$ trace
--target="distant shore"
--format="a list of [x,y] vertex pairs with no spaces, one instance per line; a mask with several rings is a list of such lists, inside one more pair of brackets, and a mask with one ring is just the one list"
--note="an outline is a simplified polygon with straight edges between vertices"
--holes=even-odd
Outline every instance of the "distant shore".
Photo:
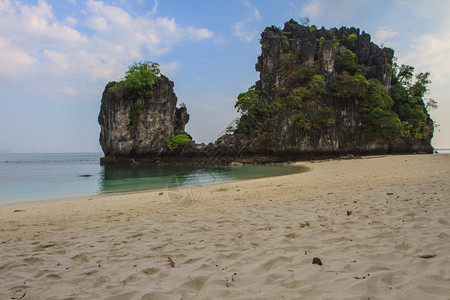
[[358,159],[301,162],[310,172],[170,191],[164,190],[124,194],[103,195],[66,200],[0,205],[0,299],[64,299],[130,299],[267,298],[306,299],[317,298],[340,299],[448,299],[450,224],[450,154],[436,155],[401,155],[362,157]]

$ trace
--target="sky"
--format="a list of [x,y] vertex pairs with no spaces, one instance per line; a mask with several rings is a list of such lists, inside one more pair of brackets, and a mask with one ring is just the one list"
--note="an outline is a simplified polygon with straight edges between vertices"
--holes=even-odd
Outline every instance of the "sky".
[[450,148],[450,59],[448,55],[450,51],[450,1],[434,0],[239,0],[121,0],[113,1],[75,0],[46,0],[32,1],[0,0],[0,152],[100,152],[98,116],[102,92],[109,81],[120,80],[132,62],[145,61],[159,62],[162,72],[174,82],[178,103],[185,102],[191,117],[186,129],[198,143],[214,141],[238,115],[233,106],[239,93],[246,91],[260,77],[254,67],[260,52],[259,37],[265,27],[274,25],[280,27],[292,18],[297,21],[307,16],[315,26],[328,28],[345,26],[358,28],[370,34],[375,43],[394,49],[398,62],[414,66],[417,72],[429,71],[431,75],[430,93],[425,97],[437,100],[439,108],[430,114],[439,125],[432,142],[435,148]]

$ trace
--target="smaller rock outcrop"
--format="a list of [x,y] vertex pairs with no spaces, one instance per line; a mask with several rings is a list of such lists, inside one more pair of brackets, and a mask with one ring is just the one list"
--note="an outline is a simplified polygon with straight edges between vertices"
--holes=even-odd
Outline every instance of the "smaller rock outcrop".
[[150,96],[140,96],[125,89],[117,89],[119,82],[111,82],[107,84],[104,90],[101,102],[101,108],[98,120],[101,127],[100,144],[105,155],[102,163],[113,163],[123,159],[145,157],[156,158],[170,152],[167,147],[167,142],[177,134],[185,129],[185,125],[189,120],[189,115],[185,106],[177,108],[177,98],[173,89],[174,83],[162,74],[153,87],[153,91]]

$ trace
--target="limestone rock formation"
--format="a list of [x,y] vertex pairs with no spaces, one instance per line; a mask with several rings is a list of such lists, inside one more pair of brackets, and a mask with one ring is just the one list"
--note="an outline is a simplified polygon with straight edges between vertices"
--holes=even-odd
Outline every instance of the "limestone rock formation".
[[167,143],[174,135],[184,129],[190,117],[185,106],[177,108],[177,98],[173,90],[174,84],[166,77],[162,75],[155,85],[152,95],[148,97],[137,97],[125,91],[113,90],[118,82],[111,82],[107,84],[103,93],[98,121],[101,127],[100,144],[105,155],[104,163],[114,162],[123,158],[158,157],[168,152]]
[[182,131],[189,120],[189,114],[184,106],[176,108],[177,98],[173,91],[173,82],[162,75],[156,83],[150,96],[143,97],[115,89],[118,83],[112,82],[107,85],[103,94],[99,122],[101,126],[100,143],[105,154],[102,163],[134,162],[200,163],[269,162],[303,159],[328,155],[433,152],[431,143],[434,127],[424,103],[429,73],[418,73],[415,78],[411,68],[395,65],[393,49],[379,47],[371,41],[370,35],[355,28],[326,29],[300,25],[291,19],[282,29],[273,26],[265,29],[261,36],[261,53],[255,67],[261,78],[246,92],[239,95],[235,106],[241,114],[233,132],[228,131],[215,142],[207,145],[195,145],[192,141],[176,151],[169,150],[167,141]]
[[233,148],[241,155],[253,155],[260,154],[270,156],[300,157],[306,154],[318,155],[323,154],[413,152],[432,152],[431,141],[433,133],[433,124],[423,102],[423,94],[412,96],[412,91],[398,78],[392,78],[394,50],[387,48],[381,48],[372,42],[370,36],[356,28],[318,29],[314,26],[303,26],[292,20],[281,29],[273,26],[265,29],[261,36],[261,52],[255,69],[260,72],[260,80],[246,93],[240,94],[236,106],[242,113],[235,134],[223,136],[217,143]]

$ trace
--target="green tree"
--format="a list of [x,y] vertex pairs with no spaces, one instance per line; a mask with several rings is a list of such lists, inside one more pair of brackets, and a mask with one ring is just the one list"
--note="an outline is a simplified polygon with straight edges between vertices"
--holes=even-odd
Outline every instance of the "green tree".
[[365,137],[369,139],[391,139],[396,137],[400,135],[404,135],[403,129],[403,125],[395,112],[388,110],[384,110],[378,107],[370,112],[365,118],[363,126],[364,127]]
[[112,89],[118,91],[123,90],[123,89],[132,94],[139,97],[150,97],[153,93],[153,88],[156,83],[160,78],[159,64],[154,62],[146,61],[144,62],[135,62],[131,65],[129,67],[125,74],[124,80],[123,80]]
[[259,103],[260,99],[260,91],[256,89],[256,88],[255,84],[248,89],[248,91],[243,93],[239,94],[237,102],[235,104],[235,108],[236,108],[238,112],[247,113],[256,109]]
[[403,85],[406,85],[410,83],[414,75],[414,67],[407,65],[402,64],[399,68],[395,68],[393,72],[397,72],[394,77],[395,78],[396,78],[399,83]]
[[398,115],[403,125],[407,136],[415,138],[421,138],[425,135],[431,134],[433,130],[433,124],[427,123],[428,116],[426,111],[437,108],[437,102],[431,99],[427,100],[423,97],[428,93],[428,85],[432,82],[429,78],[430,74],[429,72],[423,72],[414,76],[414,67],[406,65],[401,65],[399,68],[395,63],[394,65],[392,76],[392,86],[389,92],[394,102],[394,110]]
[[332,88],[335,96],[342,97],[356,97],[360,98],[365,96],[367,92],[369,85],[369,81],[362,74],[350,75],[347,71],[343,71],[342,73],[337,76],[337,80],[334,84]]
[[327,92],[327,87],[324,76],[316,74],[315,76],[314,74],[308,85],[309,88],[314,92],[318,94],[326,94]]
[[364,97],[361,101],[359,110],[363,113],[368,113],[372,112],[372,110],[376,108],[380,108],[384,111],[390,110],[394,104],[393,99],[389,95],[384,86],[376,79],[370,79],[367,91]]
[[361,72],[361,68],[356,62],[357,57],[355,53],[348,49],[346,49],[343,53],[336,55],[335,64],[335,68],[338,73],[340,73],[344,71],[346,71],[352,75],[354,75],[357,71]]
[[171,139],[167,141],[167,146],[170,151],[173,151],[188,143],[190,140],[191,142],[191,137],[183,130],[181,130],[178,134],[174,135]]
[[313,109],[311,112],[311,119],[314,124],[316,128],[329,127],[334,126],[336,121],[335,118],[336,113],[332,108],[328,107],[322,107],[317,109]]

